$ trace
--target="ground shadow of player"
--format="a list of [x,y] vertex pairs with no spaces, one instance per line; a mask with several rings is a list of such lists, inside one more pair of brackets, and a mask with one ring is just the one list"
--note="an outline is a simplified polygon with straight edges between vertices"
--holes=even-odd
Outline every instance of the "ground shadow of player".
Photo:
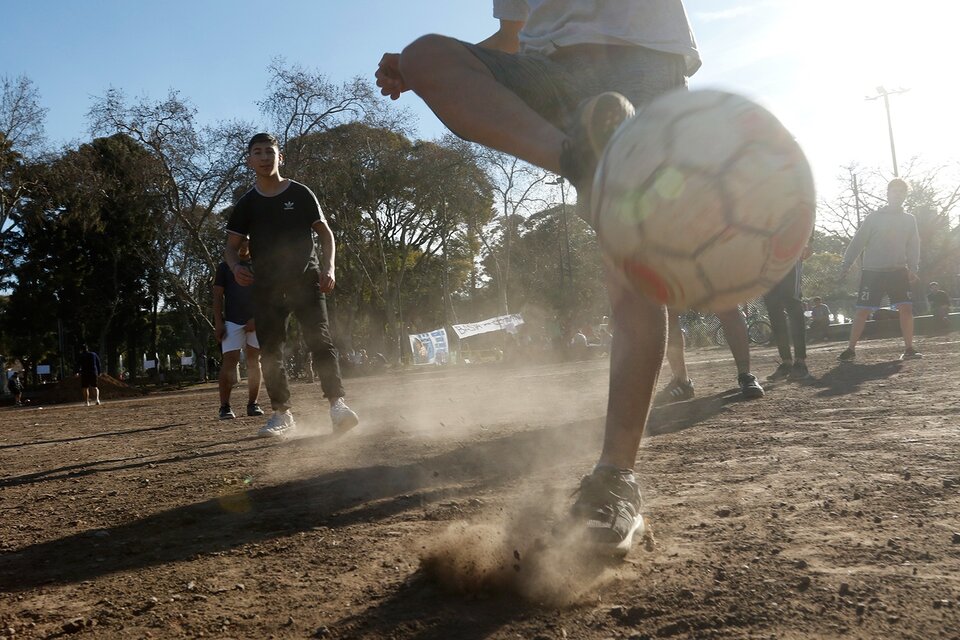
[[837,365],[819,378],[811,381],[810,384],[821,389],[816,395],[820,397],[828,397],[852,394],[858,392],[864,383],[871,381],[885,379],[899,374],[903,367],[903,362],[899,360],[868,363],[843,363]]
[[[382,465],[340,470],[268,487],[226,487],[222,496],[178,507],[109,528],[80,532],[0,555],[0,591],[23,591],[48,583],[73,583],[109,574],[187,560],[198,555],[214,553],[323,526],[335,529],[388,518],[410,511],[421,513],[443,501],[476,496],[479,491],[491,489],[557,465],[558,456],[585,456],[598,446],[602,431],[594,419],[541,428],[472,444],[419,461],[395,466]],[[469,509],[482,510],[482,503],[440,518],[454,520],[469,515]],[[296,440],[286,446],[305,446]]]
[[655,436],[674,433],[690,428],[720,413],[728,403],[739,401],[739,388],[737,388],[737,396],[733,396],[731,391],[722,391],[709,396],[695,398],[691,400],[655,407],[648,422],[645,432],[646,436]]
[[160,431],[181,426],[187,426],[189,423],[175,423],[171,424],[116,431],[103,432],[92,434],[67,438],[44,440],[37,440],[37,441],[0,445],[0,450],[12,448],[23,448],[31,446],[54,444],[77,442],[90,439],[106,437],[130,435],[131,434],[156,431]]
[[[203,451],[210,448],[263,440],[255,435],[240,438],[190,446],[174,452],[164,458],[146,457],[140,454],[119,458],[111,458],[95,460],[8,477],[0,478],[0,488],[78,478],[105,473],[177,463],[194,460],[210,459],[234,454],[234,450]],[[247,451],[271,448],[272,443],[266,443]]]

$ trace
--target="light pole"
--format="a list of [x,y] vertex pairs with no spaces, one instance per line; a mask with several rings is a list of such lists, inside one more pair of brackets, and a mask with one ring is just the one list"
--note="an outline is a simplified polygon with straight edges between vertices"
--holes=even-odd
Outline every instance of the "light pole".
[[887,120],[890,145],[892,157],[894,177],[899,177],[892,123],[889,100],[889,96],[906,93],[909,89],[886,90],[884,86],[878,86],[876,89],[879,95],[874,96],[868,96],[864,99],[871,101],[883,98]]
[[562,176],[558,176],[554,181],[548,181],[544,184],[552,185],[556,185],[560,187],[561,201],[561,223],[562,243],[560,249],[560,259],[561,285],[563,285],[564,273],[567,280],[572,286],[572,269],[570,243],[565,198],[565,180]]

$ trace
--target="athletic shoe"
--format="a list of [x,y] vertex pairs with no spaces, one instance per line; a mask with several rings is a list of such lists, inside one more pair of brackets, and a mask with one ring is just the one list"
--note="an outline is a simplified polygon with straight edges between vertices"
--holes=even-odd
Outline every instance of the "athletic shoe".
[[285,438],[290,436],[295,431],[296,425],[292,413],[288,410],[282,411],[275,411],[268,420],[265,426],[258,431],[259,437],[268,437]]
[[695,397],[695,390],[694,385],[691,380],[682,381],[675,379],[670,381],[665,388],[656,394],[654,401],[654,405],[664,405],[689,400]]
[[95,404],[98,406],[102,405],[101,404],[101,402],[99,399],[95,401]]
[[220,407],[219,414],[219,419],[222,420],[234,419],[236,416],[229,404],[225,404]]
[[582,207],[581,216],[589,205],[594,176],[599,159],[612,135],[620,125],[635,114],[634,106],[621,94],[613,92],[605,92],[583,102],[579,108],[571,135],[563,144],[560,160],[561,174],[576,187],[578,195],[578,207]]
[[810,374],[808,368],[804,362],[797,362],[792,367],[789,377],[790,380],[804,380],[809,378]]
[[854,348],[848,348],[839,355],[838,359],[842,362],[848,362],[852,361],[856,358],[856,354]]
[[743,373],[738,375],[738,383],[740,386],[743,397],[747,399],[756,399],[764,396],[764,390],[754,375],[750,373]]
[[261,416],[265,413],[257,402],[253,402],[248,404],[246,410],[247,416]]
[[359,421],[357,414],[346,405],[342,397],[338,399],[331,405],[330,412],[334,432],[340,434],[344,433],[357,425]]
[[586,542],[600,552],[623,557],[628,553],[632,545],[634,534],[644,534],[644,521],[640,512],[642,503],[639,489],[633,471],[601,466],[582,479],[578,491],[579,495],[571,510],[572,518],[584,527]]
[[924,356],[913,348],[909,348],[904,351],[900,358],[902,360],[916,359],[920,359]]
[[789,378],[794,367],[793,363],[781,362],[775,371],[766,378],[769,381],[776,381]]

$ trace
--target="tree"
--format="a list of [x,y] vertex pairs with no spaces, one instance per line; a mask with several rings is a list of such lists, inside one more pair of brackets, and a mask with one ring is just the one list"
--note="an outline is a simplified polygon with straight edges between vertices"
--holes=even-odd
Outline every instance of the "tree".
[[21,76],[14,79],[5,76],[0,79],[0,285],[9,284],[13,259],[9,247],[12,236],[17,235],[20,222],[20,205],[28,198],[33,186],[24,170],[31,158],[39,153],[44,142],[44,120],[47,112],[40,104],[40,97],[37,89],[27,77]]
[[[112,89],[96,100],[89,113],[92,131],[124,134],[147,150],[155,160],[155,183],[163,213],[159,226],[164,231],[140,247],[142,257],[153,265],[158,281],[150,283],[149,290],[152,300],[154,330],[161,296],[166,295],[175,301],[176,307],[187,315],[195,332],[192,337],[196,352],[204,354],[212,331],[209,309],[209,288],[212,276],[221,258],[223,241],[223,220],[220,214],[247,179],[244,173],[244,150],[254,128],[249,124],[240,122],[224,122],[200,128],[195,121],[196,109],[176,91],[171,91],[164,100],[152,101],[145,98],[129,104],[121,91]],[[151,349],[156,350],[156,330]]]
[[10,298],[10,312],[5,329],[21,341],[49,351],[51,335],[58,337],[57,351],[66,356],[66,369],[72,369],[72,354],[84,340],[97,345],[106,358],[108,369],[115,372],[116,356],[125,338],[132,363],[139,361],[137,345],[145,345],[140,333],[148,310],[144,294],[156,281],[156,268],[142,257],[141,244],[151,244],[161,232],[162,200],[155,179],[158,174],[155,159],[135,141],[122,134],[96,140],[32,168],[31,176],[38,188],[24,207],[25,215],[16,244],[18,252],[18,276]]
[[[450,292],[460,289],[468,271],[469,242],[465,238],[467,220],[484,215],[490,210],[490,185],[470,154],[464,157],[462,150],[428,142],[414,143],[395,131],[354,122],[296,141],[304,152],[296,176],[315,189],[340,244],[336,300],[348,299],[347,313],[367,314],[371,336],[384,341],[379,345],[392,355],[399,355],[406,324],[403,310],[411,308],[410,299],[417,299],[425,306],[431,292],[409,287],[411,275],[421,285],[438,282]],[[444,318],[444,307],[435,305],[433,317]],[[420,318],[430,317],[420,305]],[[355,318],[349,318],[350,326],[356,326]]]

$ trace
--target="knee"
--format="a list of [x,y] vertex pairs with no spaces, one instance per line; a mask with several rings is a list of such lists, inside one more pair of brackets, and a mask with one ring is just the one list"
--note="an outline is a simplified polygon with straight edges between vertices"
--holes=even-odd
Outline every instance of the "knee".
[[419,38],[404,48],[400,56],[400,72],[407,86],[413,90],[418,91],[427,85],[433,79],[437,77],[437,72],[443,68],[453,64],[460,52],[466,51],[457,40],[448,37],[435,34],[429,34]]

